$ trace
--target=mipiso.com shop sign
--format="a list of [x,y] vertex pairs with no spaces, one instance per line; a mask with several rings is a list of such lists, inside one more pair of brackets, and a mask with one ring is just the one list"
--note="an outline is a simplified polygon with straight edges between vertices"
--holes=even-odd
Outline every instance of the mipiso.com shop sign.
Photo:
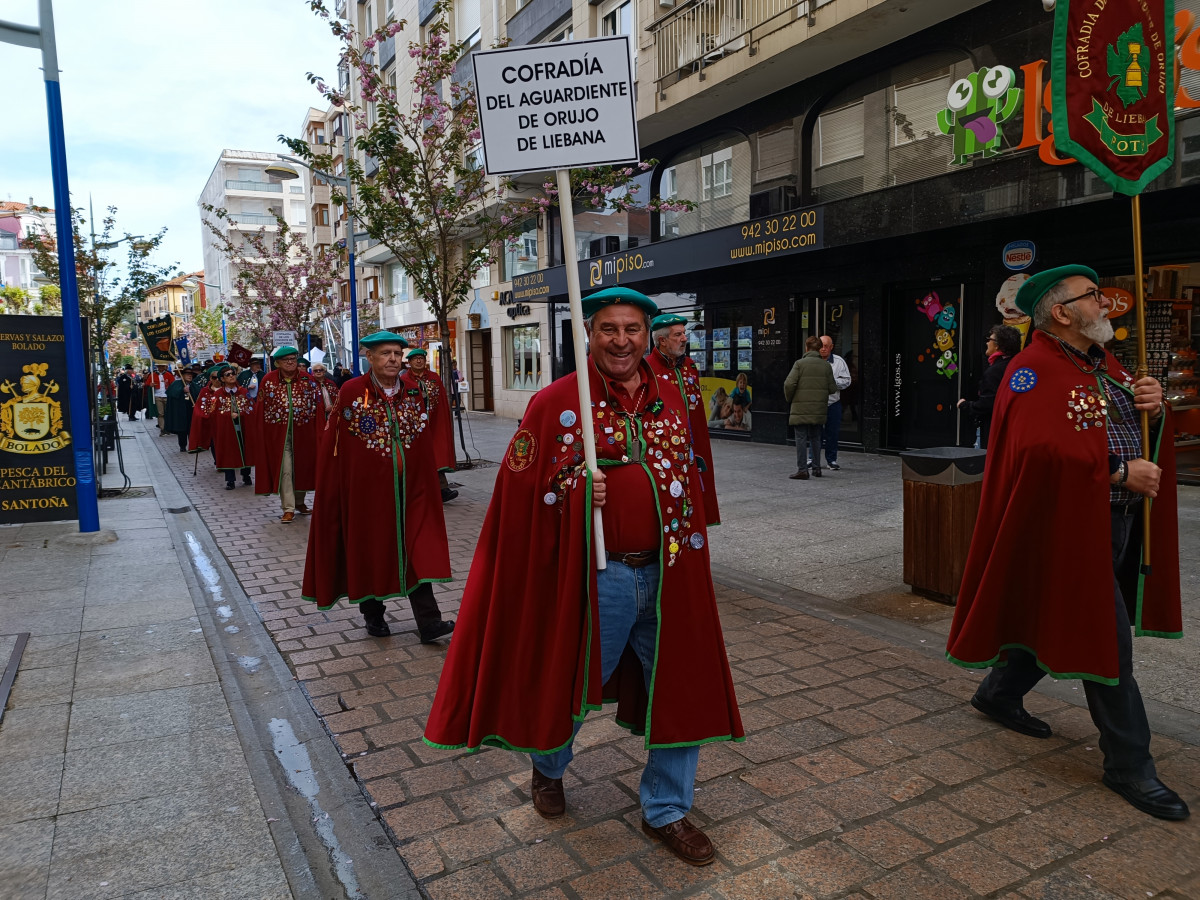
[[66,383],[66,362],[61,317],[39,316],[0,316],[0,525],[77,518],[72,438],[65,425],[70,419]]

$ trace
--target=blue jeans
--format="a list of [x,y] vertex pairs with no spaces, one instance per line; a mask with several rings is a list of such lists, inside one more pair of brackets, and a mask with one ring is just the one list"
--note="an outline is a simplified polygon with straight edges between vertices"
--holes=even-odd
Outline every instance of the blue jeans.
[[[634,649],[642,663],[647,686],[653,672],[657,632],[656,598],[659,578],[659,564],[653,564],[635,569],[610,559],[605,570],[598,573],[597,581],[600,628],[602,680],[606,683],[612,675],[627,644]],[[683,818],[692,807],[699,752],[698,746],[650,750],[640,785],[640,795],[643,817],[653,827],[660,827]],[[561,778],[573,757],[572,744],[547,754],[531,754],[531,758],[538,771],[549,778]],[[574,727],[576,735],[582,723],[576,722]]]
[[840,399],[828,407],[827,418],[824,428],[823,441],[826,461],[830,464],[836,463],[838,453],[838,444],[843,413],[842,403]]

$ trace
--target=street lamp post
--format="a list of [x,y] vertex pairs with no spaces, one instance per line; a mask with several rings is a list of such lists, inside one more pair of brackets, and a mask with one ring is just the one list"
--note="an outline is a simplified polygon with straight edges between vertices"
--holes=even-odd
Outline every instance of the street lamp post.
[[[319,170],[304,161],[290,156],[280,155],[280,159],[289,163],[302,166],[312,172],[315,177],[344,185],[346,193],[347,229],[346,245],[348,253],[349,285],[352,342],[351,365],[355,376],[361,374],[357,347],[358,337],[358,317],[356,283],[355,240],[355,221],[352,198],[352,183],[348,174],[340,177]],[[267,172],[285,180],[299,178],[299,173],[287,165],[272,165],[265,168]]]
[[35,27],[0,20],[0,41],[41,50],[47,103],[54,202],[59,213],[56,217],[63,323],[71,429],[73,433],[75,479],[80,531],[86,533],[100,531],[97,489],[93,462],[90,410],[81,324],[74,252],[73,219],[68,180],[59,75],[51,0],[38,0],[39,24]]

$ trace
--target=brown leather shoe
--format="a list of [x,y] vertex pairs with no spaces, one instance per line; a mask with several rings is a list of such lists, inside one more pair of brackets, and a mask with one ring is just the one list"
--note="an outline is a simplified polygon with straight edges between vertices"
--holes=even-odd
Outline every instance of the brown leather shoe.
[[565,812],[565,800],[562,779],[551,779],[539,772],[534,765],[532,772],[531,792],[536,811],[544,818],[551,819],[562,817]]
[[801,469],[788,477],[793,480],[809,480],[809,474],[806,469]]
[[311,514],[311,508],[304,504],[301,504],[296,507],[296,513],[300,515],[304,515],[306,516]]
[[643,818],[642,823],[642,831],[648,835],[659,838],[671,851],[683,861],[695,866],[709,865],[715,859],[715,848],[705,834],[689,822],[686,817],[658,828],[653,827]]
[[290,523],[294,520],[296,514],[292,511],[285,511],[280,517],[280,521],[285,524]]

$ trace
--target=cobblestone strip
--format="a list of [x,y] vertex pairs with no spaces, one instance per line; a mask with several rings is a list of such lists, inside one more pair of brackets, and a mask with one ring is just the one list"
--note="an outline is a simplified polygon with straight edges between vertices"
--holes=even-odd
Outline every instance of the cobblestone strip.
[[[1097,735],[1086,710],[1032,693],[1026,705],[1055,728],[1049,741],[1023,737],[984,720],[966,704],[979,678],[933,658],[733,589],[718,587],[718,602],[749,740],[703,747],[693,820],[705,827],[719,849],[717,862],[700,870],[683,864],[640,833],[637,795],[645,749],[607,714],[590,716],[576,741],[578,754],[565,780],[569,815],[551,823],[540,818],[530,805],[528,759],[499,749],[466,754],[427,748],[420,740],[445,651],[420,645],[406,604],[388,604],[394,632],[389,639],[370,639],[357,612],[342,605],[323,614],[298,598],[309,519],[279,525],[275,498],[256,498],[248,487],[228,492],[205,458],[193,479],[191,458],[160,445],[388,828],[400,853],[433,899],[703,897],[715,900],[846,897],[896,900],[998,897],[1017,899],[1200,897],[1200,818],[1169,824],[1141,815],[1101,785]],[[455,581],[434,587],[445,614],[455,614],[486,505],[485,492],[468,490],[446,510]],[[1200,748],[1157,736],[1153,747],[1163,779],[1200,808]],[[470,487],[474,474],[456,476]]]

